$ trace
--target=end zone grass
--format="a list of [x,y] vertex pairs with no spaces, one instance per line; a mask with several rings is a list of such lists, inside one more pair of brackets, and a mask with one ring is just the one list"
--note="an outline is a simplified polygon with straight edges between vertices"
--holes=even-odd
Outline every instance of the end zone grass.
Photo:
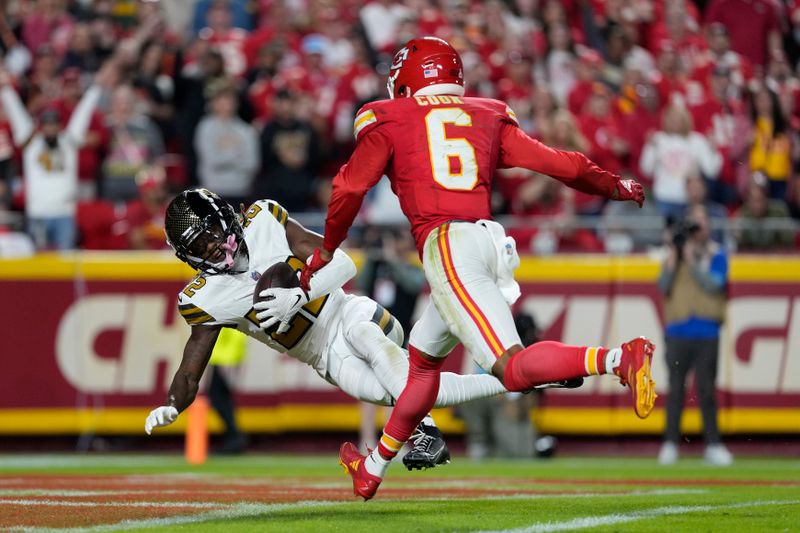
[[258,531],[391,532],[420,531],[614,531],[637,532],[724,531],[800,531],[800,461],[781,459],[738,459],[732,468],[712,468],[695,459],[682,460],[676,467],[659,467],[654,458],[568,458],[545,461],[491,461],[476,464],[458,456],[451,465],[424,472],[409,472],[394,464],[376,499],[365,503],[353,497],[349,480],[332,456],[271,456],[251,455],[235,458],[214,458],[201,467],[190,467],[178,456],[112,455],[0,455],[0,531],[36,531],[75,528],[92,531],[223,531],[227,533]]

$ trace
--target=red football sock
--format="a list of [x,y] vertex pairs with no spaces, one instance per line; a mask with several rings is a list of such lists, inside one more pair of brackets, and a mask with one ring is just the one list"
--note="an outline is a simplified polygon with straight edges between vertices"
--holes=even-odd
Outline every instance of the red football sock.
[[414,430],[434,405],[438,392],[440,380],[440,371],[445,358],[435,361],[430,361],[422,357],[420,351],[409,345],[409,373],[406,385],[396,403],[392,413],[384,429],[384,434],[378,444],[378,451],[381,457],[390,461],[398,452],[402,444],[406,442]]
[[529,346],[511,357],[505,369],[504,376],[504,384],[510,391],[524,391],[538,385],[586,376],[603,374],[607,373],[606,362],[606,355],[610,350],[600,347],[572,346],[553,341],[543,341]]

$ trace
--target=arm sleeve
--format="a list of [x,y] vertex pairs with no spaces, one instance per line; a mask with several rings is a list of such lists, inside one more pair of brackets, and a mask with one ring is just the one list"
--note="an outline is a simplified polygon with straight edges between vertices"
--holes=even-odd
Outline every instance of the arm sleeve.
[[355,276],[357,270],[353,261],[346,253],[339,249],[336,249],[330,262],[315,273],[311,279],[308,296],[311,301],[330,293],[335,290],[341,288],[351,279]]
[[705,272],[696,266],[692,269],[692,273],[698,283],[707,291],[713,293],[719,293],[724,291],[727,284],[728,266],[727,256],[723,252],[719,252],[712,257],[709,271]]
[[101,89],[96,85],[92,85],[85,93],[76,107],[67,126],[66,133],[69,140],[74,146],[79,147],[84,144],[87,131],[91,122],[92,114],[100,99],[101,93]]
[[345,240],[348,231],[361,207],[365,195],[380,179],[392,154],[392,148],[389,140],[380,130],[376,129],[361,137],[348,163],[344,165],[333,179],[333,189],[326,219],[323,246],[325,250],[332,252]]
[[516,126],[507,122],[502,126],[499,165],[502,168],[521,167],[548,175],[575,189],[585,193],[611,198],[616,191],[617,176],[600,168],[581,153],[564,151],[551,148],[531,138]]
[[3,107],[8,117],[11,126],[14,142],[17,146],[21,146],[26,143],[33,133],[33,122],[17,93],[11,86],[4,86],[0,92]]

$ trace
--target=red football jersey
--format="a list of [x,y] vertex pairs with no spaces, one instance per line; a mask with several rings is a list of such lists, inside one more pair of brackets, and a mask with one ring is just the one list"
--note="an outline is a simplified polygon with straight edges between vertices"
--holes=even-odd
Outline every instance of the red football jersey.
[[579,190],[612,197],[618,177],[600,169],[580,153],[554,150],[527,136],[518,126],[513,111],[503,102],[489,99],[451,96],[418,96],[370,103],[364,106],[356,116],[354,127],[357,144],[348,164],[344,165],[335,178],[326,222],[324,248],[332,252],[343,241],[366,193],[384,174],[388,176],[403,211],[409,220],[420,254],[427,235],[438,226],[452,220],[475,221],[491,217],[490,204],[491,184],[496,168],[522,167],[548,174]]

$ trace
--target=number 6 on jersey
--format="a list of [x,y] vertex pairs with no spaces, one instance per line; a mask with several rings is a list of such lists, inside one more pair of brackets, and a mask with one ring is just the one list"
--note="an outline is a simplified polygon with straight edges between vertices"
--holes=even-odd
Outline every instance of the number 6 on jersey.
[[[466,138],[448,138],[445,133],[445,124],[452,124],[456,126],[472,126],[472,120],[469,114],[458,108],[438,108],[431,111],[425,116],[432,174],[433,179],[443,187],[452,190],[471,190],[476,186],[478,179],[478,166],[474,148]],[[454,159],[459,160],[454,166]],[[452,170],[457,166],[457,172]]]

